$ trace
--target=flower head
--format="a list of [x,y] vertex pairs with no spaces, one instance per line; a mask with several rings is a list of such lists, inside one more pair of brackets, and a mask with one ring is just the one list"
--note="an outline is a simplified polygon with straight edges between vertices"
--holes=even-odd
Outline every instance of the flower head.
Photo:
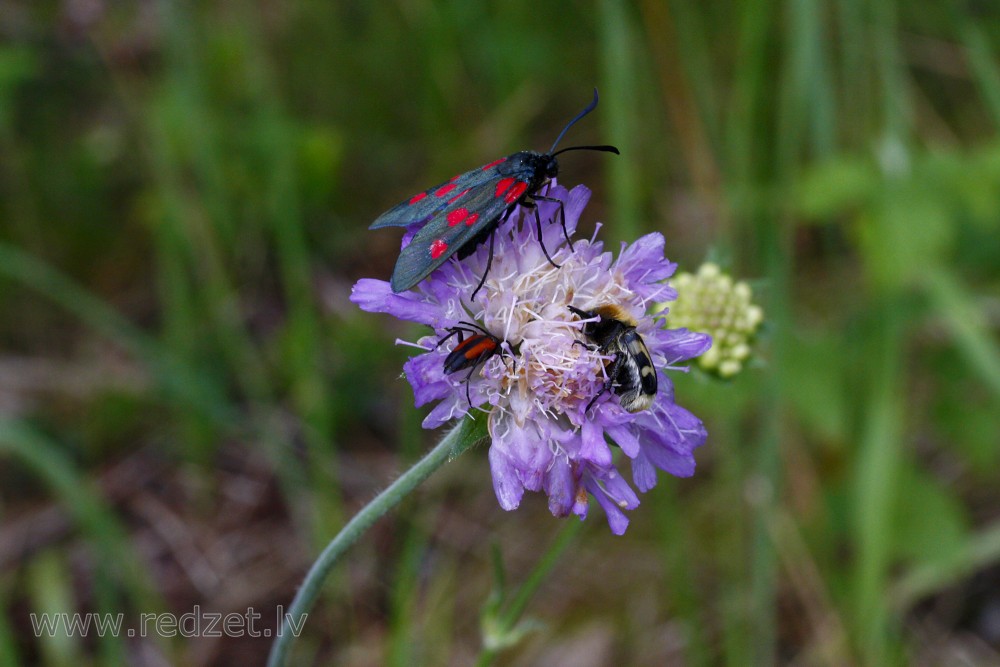
[[[677,266],[664,258],[664,238],[658,233],[648,234],[630,245],[623,244],[616,259],[594,237],[567,245],[558,209],[562,206],[567,236],[572,236],[591,192],[582,185],[571,190],[551,183],[542,194],[559,202],[537,201],[543,245],[559,268],[549,262],[539,241],[534,210],[520,206],[496,229],[492,264],[482,289],[470,299],[487,266],[488,248],[484,244],[463,261],[449,260],[413,290],[396,295],[382,280],[362,279],[353,288],[351,299],[363,309],[429,325],[435,332],[414,343],[422,351],[405,364],[406,377],[414,389],[416,406],[437,402],[422,423],[428,429],[468,414],[486,413],[491,441],[489,456],[495,493],[504,510],[518,507],[525,490],[545,492],[552,514],[586,516],[591,495],[605,511],[613,533],[622,534],[629,523],[624,511],[636,508],[639,501],[631,485],[618,473],[609,438],[631,462],[633,484],[643,493],[655,486],[657,467],[677,476],[690,476],[694,470],[693,450],[704,442],[707,434],[701,421],[676,403],[667,370],[680,370],[676,363],[700,355],[712,345],[710,336],[681,329],[665,329],[661,318],[646,315],[652,304],[675,299],[676,293],[666,281]],[[612,305],[624,328],[637,334],[647,350],[657,379],[651,405],[634,413],[623,409],[620,398],[622,375],[614,373],[617,357],[628,351],[598,344],[584,333],[589,322],[569,307],[586,312]],[[480,327],[498,342],[496,354],[483,354],[469,371],[446,373],[445,360],[460,342],[462,326],[470,336]]]

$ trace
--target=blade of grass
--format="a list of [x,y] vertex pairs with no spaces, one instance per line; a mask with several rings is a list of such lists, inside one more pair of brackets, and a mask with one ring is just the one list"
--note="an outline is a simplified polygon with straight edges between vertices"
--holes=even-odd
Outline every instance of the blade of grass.
[[[224,360],[248,397],[260,404],[271,402],[273,389],[262,359],[246,329],[238,291],[234,286],[223,249],[233,248],[251,231],[234,216],[226,182],[220,128],[206,91],[205,73],[211,69],[203,54],[204,46],[198,39],[202,22],[197,11],[182,3],[159,2],[159,6],[165,29],[165,78],[149,99],[145,112],[139,116],[149,148],[149,169],[165,209],[162,224],[173,226],[185,243],[167,248],[181,251],[185,273],[191,285],[189,292],[196,299],[198,320],[211,325],[197,328],[199,350]],[[193,178],[196,189],[187,186]]]
[[[731,239],[734,246],[743,249],[743,261],[752,262],[754,249],[762,252],[763,271],[775,285],[781,285],[782,254],[773,212],[764,207],[755,189],[761,187],[773,169],[767,147],[772,139],[760,129],[763,115],[771,103],[767,82],[772,68],[769,51],[775,26],[775,9],[771,0],[750,0],[743,5],[739,20],[737,52],[742,54],[736,68],[730,116],[726,126],[726,161],[730,195],[734,205],[734,229],[749,229],[752,237]],[[774,501],[774,483],[780,470],[779,455],[781,414],[778,400],[780,385],[776,372],[762,380],[760,409],[760,432],[754,436],[754,462],[742,474],[745,487],[754,489],[749,544],[749,578],[735,583],[735,587],[744,589],[746,595],[734,595],[732,602],[723,606],[723,617],[725,661],[728,665],[775,664],[775,599],[776,569],[775,558],[765,532],[765,517]],[[780,354],[781,344],[779,338],[788,325],[787,310],[783,294],[776,294],[767,309],[775,330],[774,353]],[[774,368],[780,369],[780,359],[773,359]]]
[[[295,131],[280,103],[280,91],[268,60],[258,56],[249,60],[246,80],[254,83],[253,95],[257,102],[257,123],[270,162],[266,207],[267,225],[276,243],[277,257],[289,319],[285,327],[290,365],[285,371],[291,379],[293,403],[305,426],[304,436],[313,465],[306,466],[313,475],[312,484],[316,500],[322,505],[316,513],[315,536],[321,541],[343,523],[344,517],[335,465],[334,416],[325,360],[323,335],[317,303],[313,296],[311,262],[305,237],[295,169]],[[249,53],[264,54],[263,26],[258,25],[259,13],[245,14],[246,31],[253,41]]]
[[953,0],[947,4],[958,35],[964,47],[969,66],[996,128],[1000,130],[1000,72],[996,65],[996,59],[988,37],[980,26],[968,14],[965,6],[959,7],[958,3]]
[[[22,422],[0,418],[0,454],[11,455],[43,479],[66,510],[74,519],[96,552],[95,562],[98,572],[94,592],[100,613],[118,613],[122,611],[117,590],[120,585],[132,604],[132,608],[151,612],[164,610],[165,606],[143,575],[147,570],[133,549],[128,535],[117,519],[112,509],[106,505],[89,481],[80,475],[52,440]],[[120,664],[126,655],[123,637],[109,636],[100,638],[101,652],[108,664]]]
[[599,24],[601,87],[604,91],[602,109],[602,117],[606,135],[620,150],[625,159],[606,160],[608,192],[611,202],[611,217],[615,222],[613,234],[618,239],[635,239],[640,233],[640,193],[641,173],[638,168],[640,162],[637,158],[641,140],[636,122],[638,116],[639,100],[634,46],[638,37],[627,4],[611,0],[602,0],[599,4]]
[[503,649],[509,646],[511,632],[515,634],[530,601],[558,563],[566,549],[572,544],[583,529],[584,523],[571,517],[560,529],[555,539],[539,560],[524,582],[518,587],[509,601],[502,605],[503,609],[498,609],[494,619],[495,625],[489,628],[484,627],[484,646],[476,662],[476,667],[487,667],[493,664]]
[[865,365],[870,384],[864,391],[862,404],[864,411],[859,451],[854,472],[853,529],[856,548],[853,577],[853,626],[864,664],[887,664],[890,623],[885,600],[892,545],[892,511],[895,501],[895,482],[902,455],[903,392],[904,382],[901,370],[901,342],[903,331],[903,315],[898,304],[886,300],[878,309],[877,320],[869,336],[873,344]]
[[[711,80],[710,71],[694,71],[690,76],[684,65],[685,48],[677,46],[678,38],[669,6],[658,0],[645,0],[641,5],[645,26],[661,82],[660,88],[664,104],[674,127],[674,135],[680,145],[689,176],[706,206],[713,209],[712,218],[721,221],[725,220],[725,210],[721,205],[720,178],[704,121],[696,100],[693,82]],[[695,61],[695,66],[707,68],[707,59],[703,57]],[[688,12],[687,19],[693,23],[694,17]]]
[[820,572],[794,518],[786,508],[781,508],[772,515],[769,533],[784,569],[799,600],[812,631],[806,650],[801,652],[804,664],[824,664],[835,667],[854,663],[850,651],[846,630],[831,601]]
[[993,393],[1000,397],[1000,351],[983,312],[951,273],[938,267],[926,274],[924,284],[933,308],[942,318],[950,330],[958,349],[965,358],[971,369],[976,372]]
[[839,130],[849,146],[863,146],[869,139],[871,132],[871,109],[869,104],[858,104],[859,100],[873,99],[871,67],[866,66],[868,56],[866,36],[867,27],[864,15],[865,3],[861,0],[836,0],[837,14],[837,46],[839,57],[838,77],[840,82],[837,115],[841,120]]
[[[656,504],[657,514],[657,538],[662,552],[661,559],[665,566],[669,595],[669,604],[673,614],[684,626],[684,664],[693,667],[702,667],[713,664],[705,632],[706,600],[698,593],[697,578],[700,562],[697,553],[697,547],[689,531],[689,516],[677,495],[675,485],[671,484],[669,497],[663,498]],[[733,553],[729,549],[727,556]]]
[[[901,466],[905,383],[901,366],[905,333],[905,315],[894,290],[873,279],[873,289],[877,290],[872,301],[873,324],[869,339],[872,344],[865,363],[866,374],[870,383],[862,393],[860,447],[853,476],[853,532],[857,551],[852,573],[853,623],[862,661],[866,664],[886,664],[894,652],[892,619],[885,599],[892,554],[892,510],[896,501],[895,474]],[[909,136],[910,122],[904,90],[906,73],[902,68],[898,42],[897,8],[893,1],[872,5],[872,33],[881,94],[881,115],[886,145],[904,146],[904,138]],[[875,278],[882,256],[872,254],[866,258],[865,273]],[[896,180],[905,175],[885,165],[886,188],[896,187]],[[891,214],[872,215],[870,225],[891,225]]]
[[122,346],[148,367],[154,379],[168,396],[196,414],[200,414],[219,425],[232,427],[239,423],[237,416],[213,378],[186,365],[155,341],[139,330],[108,304],[79,286],[66,276],[37,258],[15,247],[0,242],[0,274],[42,294],[79,319],[97,333]]
[[959,550],[945,562],[927,563],[903,573],[891,588],[889,598],[893,609],[899,614],[904,614],[922,599],[949,587],[954,586],[975,573],[992,566],[1000,561],[1000,521],[970,536]]
[[[708,144],[707,149],[714,153],[721,144],[721,115],[717,89],[719,77],[713,66],[714,53],[711,49],[714,43],[706,27],[711,23],[701,15],[705,8],[682,0],[669,0],[668,8],[676,27],[672,34],[676,35],[678,57],[693,95],[698,115],[704,128]],[[650,43],[650,48],[655,48],[655,44]]]

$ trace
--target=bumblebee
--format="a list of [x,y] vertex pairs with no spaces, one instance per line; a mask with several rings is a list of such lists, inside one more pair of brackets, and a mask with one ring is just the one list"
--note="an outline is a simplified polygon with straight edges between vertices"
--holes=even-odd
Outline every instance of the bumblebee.
[[[437,342],[437,348],[454,335],[458,337],[458,343],[445,359],[444,364],[444,372],[448,374],[454,373],[465,369],[469,369],[466,379],[466,389],[467,399],[471,407],[471,398],[469,392],[469,383],[474,372],[485,362],[497,354],[504,354],[501,340],[484,329],[474,324],[464,322],[448,329],[448,334]],[[472,335],[465,339],[467,333]]]
[[608,304],[586,311],[570,306],[570,310],[584,320],[598,318],[595,322],[585,323],[583,333],[596,347],[599,352],[614,356],[606,366],[608,379],[601,391],[587,405],[588,410],[601,395],[609,389],[619,396],[621,406],[629,412],[635,413],[650,407],[657,390],[657,375],[648,349],[636,329],[637,322],[620,307]]

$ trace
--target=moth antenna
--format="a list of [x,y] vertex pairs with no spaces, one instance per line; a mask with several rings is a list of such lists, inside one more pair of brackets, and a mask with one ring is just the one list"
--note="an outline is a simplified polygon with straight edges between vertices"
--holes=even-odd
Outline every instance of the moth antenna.
[[587,114],[596,108],[598,101],[598,92],[595,86],[593,101],[567,124],[557,138],[550,149],[549,153],[552,154],[559,142],[570,128],[578,121]]
[[576,146],[563,149],[551,154],[551,157],[568,151],[577,150],[590,150],[610,152],[620,156],[620,151],[615,146],[607,145],[588,146]]

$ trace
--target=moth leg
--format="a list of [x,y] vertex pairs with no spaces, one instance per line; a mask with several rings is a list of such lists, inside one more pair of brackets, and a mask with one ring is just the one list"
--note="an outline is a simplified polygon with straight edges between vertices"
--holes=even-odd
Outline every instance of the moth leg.
[[553,267],[557,268],[561,268],[561,265],[557,264],[551,257],[547,250],[542,237],[542,232],[541,221],[537,206],[533,205],[529,207],[533,209],[535,218],[539,244],[546,258]]
[[569,237],[566,225],[563,201],[552,197],[537,195],[533,195],[532,198],[537,201],[555,202],[558,206],[558,212],[560,224],[566,240],[572,251],[573,249],[573,242]]
[[474,301],[476,295],[483,286],[491,268],[494,254],[494,239],[496,230],[495,228],[490,234],[488,259],[486,268],[477,286],[471,295],[470,300]]

